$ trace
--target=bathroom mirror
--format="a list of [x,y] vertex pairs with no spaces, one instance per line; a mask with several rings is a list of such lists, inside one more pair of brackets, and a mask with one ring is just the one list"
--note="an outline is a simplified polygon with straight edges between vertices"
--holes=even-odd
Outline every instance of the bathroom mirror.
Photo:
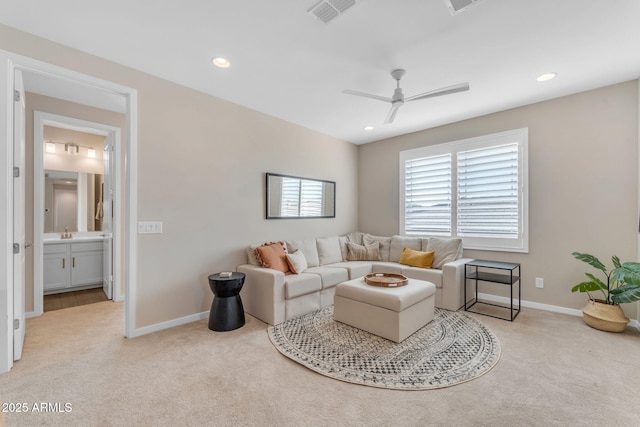
[[335,218],[335,182],[308,178],[267,173],[266,178],[266,219],[303,218]]
[[45,174],[45,186],[44,233],[59,233],[64,232],[65,228],[70,232],[79,232],[102,231],[102,198],[103,178],[102,174],[96,174],[77,172],[52,170],[46,169]]

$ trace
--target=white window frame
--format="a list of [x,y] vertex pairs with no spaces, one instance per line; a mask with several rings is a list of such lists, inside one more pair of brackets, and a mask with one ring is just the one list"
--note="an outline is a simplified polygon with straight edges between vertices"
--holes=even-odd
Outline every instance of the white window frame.
[[[409,160],[452,153],[452,231],[450,237],[461,237],[465,249],[469,249],[528,253],[528,151],[528,127],[514,130],[419,148],[400,152],[399,159],[399,204],[400,234],[407,235],[405,227],[405,162]],[[461,236],[457,236],[457,156],[458,152],[509,144],[518,143],[518,169],[519,201],[518,206],[519,232],[517,238],[496,238]]]

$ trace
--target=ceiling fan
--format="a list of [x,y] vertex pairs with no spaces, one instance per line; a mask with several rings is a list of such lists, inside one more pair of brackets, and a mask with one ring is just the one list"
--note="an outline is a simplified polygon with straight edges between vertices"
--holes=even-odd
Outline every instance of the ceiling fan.
[[391,76],[397,81],[397,87],[396,87],[392,98],[351,90],[344,90],[343,93],[353,95],[365,97],[391,103],[391,108],[383,124],[389,124],[393,122],[399,108],[406,102],[414,101],[434,97],[461,92],[469,90],[469,86],[468,82],[446,87],[405,98],[401,88],[400,87],[400,81],[406,71],[403,69],[396,69],[391,72]]

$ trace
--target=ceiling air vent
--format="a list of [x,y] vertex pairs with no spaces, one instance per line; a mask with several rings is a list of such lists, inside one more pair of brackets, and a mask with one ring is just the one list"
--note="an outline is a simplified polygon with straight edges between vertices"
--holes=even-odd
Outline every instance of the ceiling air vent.
[[319,20],[326,24],[333,20],[350,8],[355,5],[356,1],[354,0],[321,0],[312,7],[308,12],[315,16]]
[[454,15],[465,10],[471,6],[477,3],[482,0],[444,0],[447,7],[452,15]]

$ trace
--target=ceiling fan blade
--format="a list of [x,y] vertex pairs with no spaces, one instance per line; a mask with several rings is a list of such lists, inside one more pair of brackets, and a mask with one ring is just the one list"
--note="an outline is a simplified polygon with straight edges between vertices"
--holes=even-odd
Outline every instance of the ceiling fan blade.
[[343,90],[343,93],[358,96],[365,97],[369,98],[386,102],[392,102],[391,98],[366,93],[352,90]]
[[399,109],[403,104],[400,102],[396,102],[395,104],[394,102],[384,122],[384,124],[389,124],[393,123],[394,120],[397,113]]
[[465,91],[469,90],[469,86],[468,82],[455,85],[416,95],[405,99],[405,102],[413,101],[427,98],[434,97],[456,93]]

